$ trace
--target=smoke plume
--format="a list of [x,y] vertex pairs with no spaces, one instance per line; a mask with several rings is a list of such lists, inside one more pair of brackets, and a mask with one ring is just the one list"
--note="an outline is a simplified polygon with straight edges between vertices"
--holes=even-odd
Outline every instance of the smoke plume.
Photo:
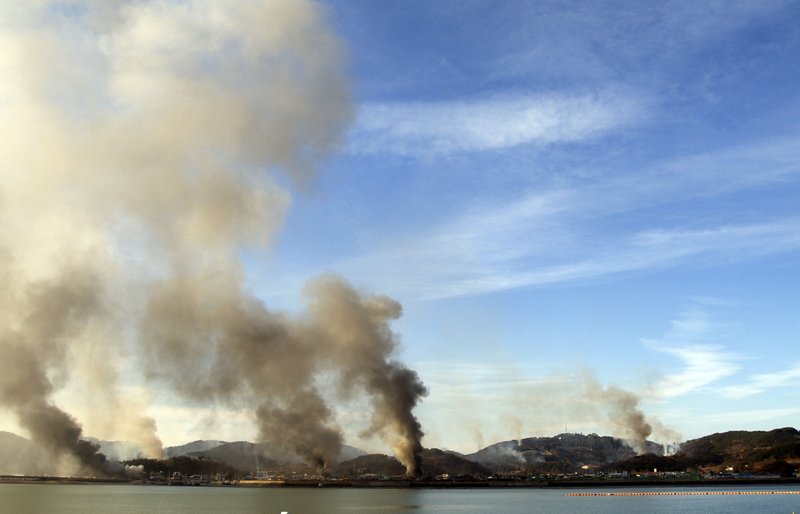
[[[329,29],[323,8],[307,1],[229,2],[191,0],[171,2],[6,3],[0,9],[0,151],[4,157],[0,188],[0,274],[9,286],[0,292],[1,331],[0,400],[35,440],[59,455],[74,455],[85,469],[98,469],[100,456],[80,439],[83,430],[77,420],[56,406],[53,394],[76,379],[99,391],[113,433],[135,425],[140,445],[155,456],[161,451],[154,421],[141,412],[144,401],[119,398],[119,366],[126,359],[139,356],[150,384],[166,384],[184,398],[203,405],[222,404],[254,413],[260,438],[278,443],[322,467],[337,456],[343,439],[334,408],[320,390],[319,376],[331,376],[340,399],[364,394],[373,401],[370,433],[384,436],[412,476],[420,473],[421,428],[412,411],[426,391],[416,374],[392,358],[398,343],[388,324],[402,313],[399,304],[388,298],[363,294],[332,275],[312,282],[307,289],[308,311],[295,319],[271,310],[246,290],[241,250],[268,245],[281,225],[291,196],[275,179],[287,175],[296,185],[310,181],[319,163],[337,145],[352,116],[343,47]],[[93,368],[90,356],[103,357]]]
[[646,419],[645,415],[639,407],[639,397],[632,392],[623,389],[617,386],[611,385],[604,387],[593,377],[587,377],[587,400],[601,405],[605,405],[607,409],[606,413],[614,434],[627,441],[638,454],[646,453],[647,439],[652,433],[652,426]]
[[340,279],[333,277],[323,277],[310,283],[305,292],[312,299],[308,318],[313,337],[321,341],[331,362],[339,372],[339,390],[347,396],[358,390],[365,390],[372,399],[372,423],[365,435],[379,433],[390,440],[398,460],[406,466],[409,475],[418,476],[422,472],[420,459],[422,431],[420,424],[412,412],[418,401],[428,392],[416,373],[390,358],[397,343],[388,323],[401,315],[402,309],[399,303],[385,296],[371,297],[361,296]]
[[[646,414],[641,405],[642,399],[636,392],[613,385],[602,384],[589,370],[578,373],[546,377],[535,380],[520,379],[510,395],[511,403],[493,397],[484,404],[470,396],[469,412],[479,409],[489,416],[503,420],[503,430],[493,438],[508,438],[510,426],[516,433],[516,438],[538,434],[570,432],[596,432],[609,434],[624,440],[639,454],[648,451],[648,438],[655,435],[662,439],[668,437],[667,441],[678,440],[680,436],[667,428],[655,418]],[[519,373],[510,367],[504,371],[504,378]],[[469,413],[465,418],[467,422],[471,419]],[[471,427],[470,436],[477,428]]]
[[[57,376],[66,372],[65,362],[70,342],[80,335],[82,325],[98,312],[96,279],[83,269],[67,266],[64,271],[49,279],[30,284],[23,296],[17,298],[16,319],[7,320],[0,337],[3,358],[0,362],[0,405],[14,412],[22,425],[29,430],[32,439],[57,459],[66,454],[77,460],[78,470],[103,474],[104,455],[97,453],[98,447],[81,439],[81,427],[74,418],[54,405],[50,399]],[[6,278],[12,292],[14,284],[10,273]]]

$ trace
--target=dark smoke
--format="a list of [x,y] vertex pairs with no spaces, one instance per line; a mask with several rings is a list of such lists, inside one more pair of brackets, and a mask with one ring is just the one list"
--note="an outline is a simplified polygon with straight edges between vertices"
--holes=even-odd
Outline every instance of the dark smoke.
[[107,475],[106,464],[106,458],[99,450],[99,445],[81,439],[82,428],[71,416],[50,404],[28,405],[17,411],[22,426],[28,429],[32,439],[44,448],[50,451],[52,456],[69,455],[77,459],[79,471],[96,476],[103,476]]
[[270,312],[257,300],[244,294],[225,273],[199,280],[186,277],[154,286],[143,333],[151,376],[171,383],[184,396],[199,402],[211,399],[233,406],[257,405],[256,415],[260,437],[288,448],[320,468],[332,463],[340,452],[343,439],[332,412],[314,381],[322,374],[330,372],[342,399],[365,393],[372,399],[373,413],[369,434],[379,433],[389,441],[410,475],[415,476],[420,472],[421,427],[411,412],[426,391],[415,372],[390,359],[398,344],[387,323],[400,315],[400,305],[389,298],[362,296],[340,278],[329,276],[313,281],[307,289],[311,304],[307,313],[296,320]]
[[52,376],[66,373],[68,365],[68,349],[70,342],[80,335],[81,327],[98,313],[99,285],[95,276],[84,269],[67,266],[61,274],[49,280],[31,284],[23,297],[18,299],[24,309],[23,318],[15,330],[5,330],[0,341],[2,356],[0,363],[0,404],[15,413],[21,425],[28,430],[32,439],[56,458],[66,454],[75,458],[81,471],[103,475],[105,459],[96,446],[81,439],[82,429],[75,419],[52,404],[51,398],[54,388]]
[[[266,405],[257,409],[256,413],[259,424],[259,434],[262,440],[269,440],[284,448],[292,451],[320,470],[326,469],[333,464],[341,449],[343,442],[342,434],[333,424],[333,413],[315,391],[304,391],[292,398],[292,404],[282,408]],[[317,416],[322,423],[308,422]]]
[[359,389],[365,391],[372,399],[372,422],[367,434],[380,433],[390,441],[399,460],[405,465],[410,476],[419,476],[422,470],[420,461],[422,430],[419,422],[413,414],[414,408],[427,391],[416,373],[390,358],[398,347],[396,337],[389,327],[389,322],[401,315],[402,309],[399,303],[385,296],[361,296],[340,278],[328,276],[316,280],[307,286],[306,293],[312,300],[308,319],[315,337],[322,342],[324,351],[339,372],[339,389],[346,397]]
[[648,422],[644,413],[639,407],[640,398],[634,393],[612,385],[605,387],[595,384],[594,393],[590,395],[590,400],[598,402],[602,405],[607,405],[608,410],[607,414],[609,421],[614,428],[614,432],[627,441],[638,454],[645,453],[647,446],[647,439],[652,433],[652,425]]

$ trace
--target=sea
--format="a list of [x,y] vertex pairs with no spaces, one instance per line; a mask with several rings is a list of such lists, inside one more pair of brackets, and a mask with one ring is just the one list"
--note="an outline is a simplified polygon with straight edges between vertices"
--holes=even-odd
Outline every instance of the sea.
[[800,486],[675,487],[597,488],[455,489],[363,488],[217,487],[178,487],[143,485],[17,484],[0,484],[0,513],[24,514],[29,513],[226,513],[297,514],[372,513],[457,514],[590,513],[594,514],[651,513],[719,513],[800,514]]

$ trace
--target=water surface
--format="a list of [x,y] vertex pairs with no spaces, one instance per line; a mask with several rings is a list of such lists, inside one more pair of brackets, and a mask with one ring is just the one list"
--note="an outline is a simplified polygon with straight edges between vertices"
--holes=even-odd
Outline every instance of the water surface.
[[123,485],[0,484],[0,512],[5,513],[217,513],[309,514],[350,513],[478,514],[579,513],[607,514],[642,513],[778,513],[783,514],[800,513],[800,495],[706,496],[617,496],[573,497],[565,494],[582,492],[707,491],[800,491],[800,486],[745,486],[721,489],[717,487],[668,488],[506,489],[400,489],[266,488],[183,487]]

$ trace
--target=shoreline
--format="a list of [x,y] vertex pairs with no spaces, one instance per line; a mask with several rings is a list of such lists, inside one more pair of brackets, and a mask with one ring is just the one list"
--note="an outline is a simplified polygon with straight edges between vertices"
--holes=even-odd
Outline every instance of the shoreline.
[[490,489],[547,489],[667,487],[732,487],[762,485],[800,485],[800,478],[738,479],[684,480],[562,480],[555,481],[499,480],[448,481],[440,480],[392,480],[378,481],[332,480],[241,481],[235,484],[170,485],[162,483],[110,478],[33,476],[20,476],[6,475],[0,477],[0,484],[49,484],[72,485],[146,485],[189,488],[193,487],[236,488],[311,488],[362,488],[366,489],[383,488],[465,489],[483,488]]

